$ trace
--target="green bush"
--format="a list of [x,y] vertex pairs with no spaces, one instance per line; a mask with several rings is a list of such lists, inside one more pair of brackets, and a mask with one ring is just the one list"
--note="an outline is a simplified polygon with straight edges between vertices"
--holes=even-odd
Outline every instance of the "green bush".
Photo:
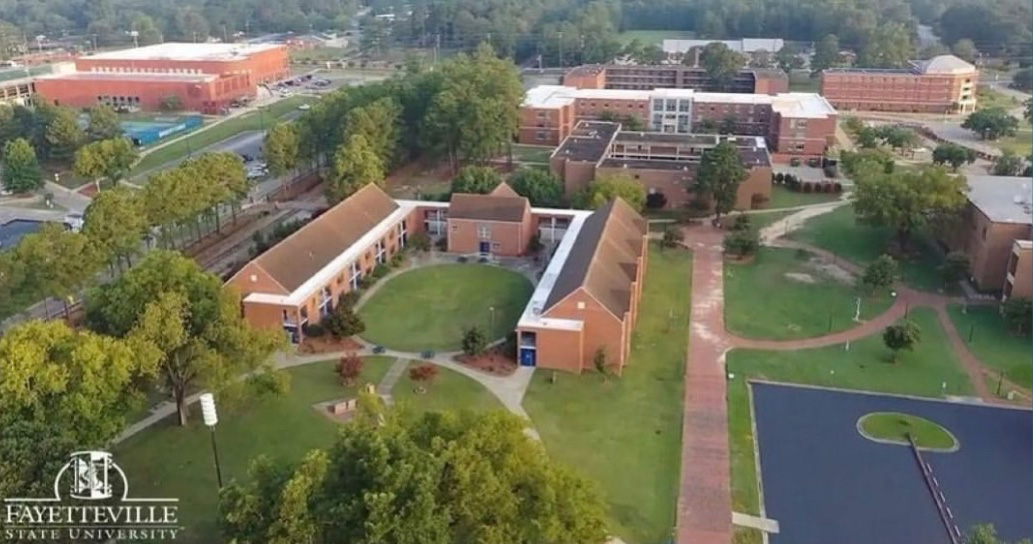
[[429,237],[426,233],[418,232],[409,236],[407,244],[407,247],[417,251],[422,251],[424,252],[429,250],[431,242]]
[[488,342],[485,333],[476,325],[465,330],[462,339],[462,351],[467,355],[479,355],[484,352]]
[[754,230],[750,229],[744,230],[734,230],[724,239],[723,246],[726,253],[741,258],[752,255],[759,249],[760,242],[758,233]]
[[386,264],[382,263],[378,263],[370,275],[376,280],[382,279],[383,277],[390,273],[390,267]]
[[397,268],[403,265],[405,261],[405,256],[402,251],[398,251],[391,257],[390,262],[390,268]]
[[356,314],[351,306],[341,304],[337,307],[325,321],[325,326],[327,331],[336,338],[340,338],[352,336],[364,332],[365,326],[360,317]]
[[751,217],[747,214],[740,214],[736,216],[736,217],[732,226],[732,231],[749,231],[752,227]]
[[316,338],[321,337],[325,335],[327,331],[323,325],[319,323],[306,323],[303,327],[303,332],[305,336],[310,337]]
[[361,297],[361,292],[358,290],[352,290],[341,294],[338,299],[338,306],[345,306],[350,308],[354,308],[358,301]]

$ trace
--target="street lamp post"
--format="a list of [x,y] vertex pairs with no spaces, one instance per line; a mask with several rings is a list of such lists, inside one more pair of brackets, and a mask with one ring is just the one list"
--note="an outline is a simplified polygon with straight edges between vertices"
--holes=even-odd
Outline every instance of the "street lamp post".
[[489,335],[493,334],[494,328],[495,314],[495,310],[494,306],[489,306],[490,318],[490,324]]
[[218,422],[217,412],[213,395],[210,393],[204,393],[199,396],[204,424],[209,428],[218,485],[220,489],[223,487],[220,464],[219,461],[215,435],[215,427]]

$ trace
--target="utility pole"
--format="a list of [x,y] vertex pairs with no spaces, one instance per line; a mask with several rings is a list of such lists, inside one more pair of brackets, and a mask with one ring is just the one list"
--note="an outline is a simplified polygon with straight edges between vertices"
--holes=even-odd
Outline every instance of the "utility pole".
[[558,34],[559,58],[559,66],[562,68],[564,65],[563,50],[563,31],[559,31]]

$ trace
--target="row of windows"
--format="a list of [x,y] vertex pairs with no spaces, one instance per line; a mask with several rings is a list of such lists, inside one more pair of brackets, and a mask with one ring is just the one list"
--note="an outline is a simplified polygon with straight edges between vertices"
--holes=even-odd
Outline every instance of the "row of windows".
[[126,105],[133,104],[140,104],[140,96],[97,96],[97,101],[106,104],[122,104]]

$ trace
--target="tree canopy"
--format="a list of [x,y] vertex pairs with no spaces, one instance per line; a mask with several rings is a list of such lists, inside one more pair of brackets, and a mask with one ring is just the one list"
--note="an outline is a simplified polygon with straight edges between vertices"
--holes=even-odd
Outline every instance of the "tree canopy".
[[382,185],[386,174],[384,163],[376,150],[362,134],[354,134],[335,152],[332,176],[326,184],[326,194],[329,202],[333,204],[346,198],[361,188],[371,183]]
[[995,140],[1005,136],[1014,135],[1018,127],[1019,120],[1010,115],[1003,107],[992,107],[979,110],[969,115],[964,121],[961,126],[972,131],[982,139]]
[[938,145],[933,151],[932,158],[933,162],[937,164],[948,164],[955,171],[964,164],[972,164],[976,159],[976,155],[974,151],[966,147],[949,142]]
[[402,417],[373,404],[380,400],[363,394],[355,421],[342,427],[336,443],[328,450],[314,450],[298,463],[288,464],[261,457],[252,464],[249,482],[229,484],[220,494],[220,524],[224,536],[242,544],[262,542],[313,542],[427,544],[441,543],[556,544],[571,542],[601,542],[605,539],[604,506],[596,489],[573,472],[549,460],[541,444],[524,435],[522,420],[502,411],[483,413],[428,413],[418,417]]
[[691,183],[691,188],[697,196],[709,202],[713,205],[718,218],[734,208],[740,183],[748,177],[748,173],[742,162],[741,156],[733,144],[724,141],[704,153],[698,170],[694,179]]
[[101,179],[105,181],[107,186],[113,185],[131,169],[138,156],[137,149],[127,137],[117,137],[110,139],[97,141],[84,145],[75,152],[74,169],[76,174],[89,179]]
[[889,227],[894,230],[900,249],[906,249],[912,235],[919,229],[945,221],[958,213],[966,202],[966,183],[964,177],[949,173],[943,168],[931,166],[924,167],[917,170],[897,170],[887,174],[880,166],[872,168],[860,168],[855,177],[856,187],[853,208],[859,221],[869,225]]
[[509,182],[515,192],[527,198],[532,206],[543,207],[559,207],[563,205],[564,195],[563,183],[549,171],[536,168],[520,168],[511,175]]
[[3,163],[0,179],[5,190],[15,193],[25,193],[37,190],[43,187],[42,171],[38,162],[35,151],[30,143],[25,138],[17,138],[4,144],[2,153]]
[[501,182],[502,178],[498,171],[493,168],[486,166],[468,166],[461,169],[458,174],[451,182],[450,189],[452,193],[488,194],[498,186]]
[[585,189],[579,192],[574,198],[575,207],[594,209],[600,208],[610,201],[618,197],[622,199],[636,211],[641,211],[645,205],[646,197],[646,191],[640,182],[625,174],[615,174],[599,177]]

